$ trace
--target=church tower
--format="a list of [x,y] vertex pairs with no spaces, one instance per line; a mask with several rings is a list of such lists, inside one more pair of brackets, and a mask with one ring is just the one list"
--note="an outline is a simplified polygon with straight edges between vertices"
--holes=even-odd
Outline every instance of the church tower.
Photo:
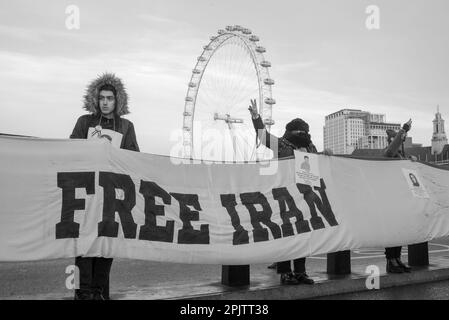
[[445,132],[444,125],[444,120],[443,120],[439,111],[439,106],[437,106],[437,113],[435,114],[435,118],[433,121],[433,126],[432,147],[432,154],[440,154],[443,150],[444,146],[449,143],[448,142]]

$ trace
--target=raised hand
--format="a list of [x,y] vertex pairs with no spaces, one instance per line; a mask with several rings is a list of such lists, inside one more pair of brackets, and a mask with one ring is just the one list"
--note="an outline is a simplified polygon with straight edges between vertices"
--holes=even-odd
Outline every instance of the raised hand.
[[407,132],[411,129],[412,120],[410,118],[409,121],[404,124],[402,128],[404,130]]
[[258,112],[257,107],[256,99],[251,99],[250,102],[251,103],[248,109],[250,112],[253,119],[257,119],[259,116]]

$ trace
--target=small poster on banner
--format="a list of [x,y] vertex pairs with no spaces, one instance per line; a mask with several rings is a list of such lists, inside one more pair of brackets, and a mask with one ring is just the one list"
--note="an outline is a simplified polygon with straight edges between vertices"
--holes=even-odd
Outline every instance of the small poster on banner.
[[311,186],[315,186],[320,187],[320,174],[318,162],[318,156],[315,154],[295,150],[295,177],[296,183],[306,184]]
[[402,168],[402,171],[409,187],[414,197],[423,198],[429,198],[429,195],[423,184],[421,179],[419,175],[416,171],[408,169]]
[[106,139],[115,147],[120,148],[123,135],[121,133],[108,129],[104,129],[100,127],[102,126],[98,126],[96,127],[90,127],[89,126],[87,139]]

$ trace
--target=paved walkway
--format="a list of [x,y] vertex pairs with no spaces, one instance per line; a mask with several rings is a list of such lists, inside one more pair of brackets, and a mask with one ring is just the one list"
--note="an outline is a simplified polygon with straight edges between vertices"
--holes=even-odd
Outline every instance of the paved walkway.
[[[385,270],[385,260],[380,251],[374,252],[358,252],[352,253],[352,273],[347,276],[330,276],[326,274],[325,256],[311,257],[307,259],[308,274],[316,281],[316,285],[301,285],[287,286],[279,284],[279,275],[274,271],[266,268],[267,264],[251,266],[250,285],[242,287],[228,287],[221,284],[219,274],[216,281],[197,281],[193,278],[177,283],[173,282],[161,283],[149,286],[115,286],[110,298],[117,300],[147,300],[162,299],[166,300],[177,299],[249,300],[270,299],[311,299],[335,295],[368,291],[366,285],[368,274],[367,267],[377,267],[380,272],[379,283],[381,290],[392,287],[449,280],[449,252],[436,250],[430,252],[430,266],[423,268],[414,268],[412,273],[408,274],[386,275]],[[29,299],[33,300],[50,299],[72,299],[73,291],[67,290],[64,294],[58,293],[53,293],[26,295],[4,297],[0,299]],[[407,253],[404,249],[403,260],[407,262]]]
[[[311,271],[312,278],[316,281],[316,285],[301,285],[287,286],[279,284],[279,276],[275,274],[255,274],[251,276],[251,282],[249,286],[237,288],[226,287],[218,283],[201,283],[184,286],[168,287],[159,287],[156,293],[154,288],[143,289],[136,292],[117,292],[116,298],[121,299],[203,299],[249,300],[270,299],[276,300],[299,299],[310,299],[348,293],[367,291],[366,285],[368,274],[364,265],[359,264],[353,265],[351,275],[329,277],[324,269]],[[429,267],[414,268],[413,273],[407,274],[388,275],[380,269],[379,288],[382,289],[407,285],[440,281],[449,279],[449,257],[434,257]],[[373,266],[384,266],[384,260],[373,258],[371,262]]]

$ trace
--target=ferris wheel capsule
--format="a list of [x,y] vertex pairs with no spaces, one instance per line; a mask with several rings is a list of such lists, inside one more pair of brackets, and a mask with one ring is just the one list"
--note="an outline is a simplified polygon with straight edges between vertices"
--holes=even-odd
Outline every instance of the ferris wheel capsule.
[[252,33],[250,29],[244,28],[242,31],[243,34],[250,35]]
[[189,87],[194,88],[198,85],[197,84],[193,82],[190,82],[189,85]]
[[185,112],[184,111],[183,116],[190,116],[193,114],[190,112]]
[[256,42],[260,40],[259,37],[256,36],[256,35],[252,35],[249,37],[250,41]]
[[255,50],[257,51],[255,52],[262,53],[266,52],[266,49],[264,48],[265,47],[257,46]]
[[216,36],[211,36],[210,39],[212,41],[213,41],[218,37]]
[[226,31],[222,29],[220,29],[219,31],[218,29],[218,34],[221,35],[225,33]]
[[263,61],[259,64],[263,67],[271,67],[271,62],[267,61]]
[[274,85],[274,83],[275,83],[273,79],[267,78],[268,79],[264,79],[264,84],[269,85]]
[[201,70],[197,69],[193,69],[192,72],[194,74],[201,74]]
[[197,60],[200,62],[203,62],[207,60],[204,56],[199,56]]
[[233,31],[233,26],[226,26],[226,30],[229,31]]
[[275,99],[271,98],[267,98],[263,101],[267,104],[272,105],[276,104],[276,103]]
[[193,102],[194,99],[191,97],[186,97],[185,100],[187,102]]
[[242,31],[243,30],[242,26],[238,25],[235,25],[234,27],[234,31]]
[[185,127],[184,125],[183,130],[188,131],[192,130],[191,129],[190,127],[186,126]]
[[213,50],[212,49],[210,46],[206,45],[202,48],[207,51]]

